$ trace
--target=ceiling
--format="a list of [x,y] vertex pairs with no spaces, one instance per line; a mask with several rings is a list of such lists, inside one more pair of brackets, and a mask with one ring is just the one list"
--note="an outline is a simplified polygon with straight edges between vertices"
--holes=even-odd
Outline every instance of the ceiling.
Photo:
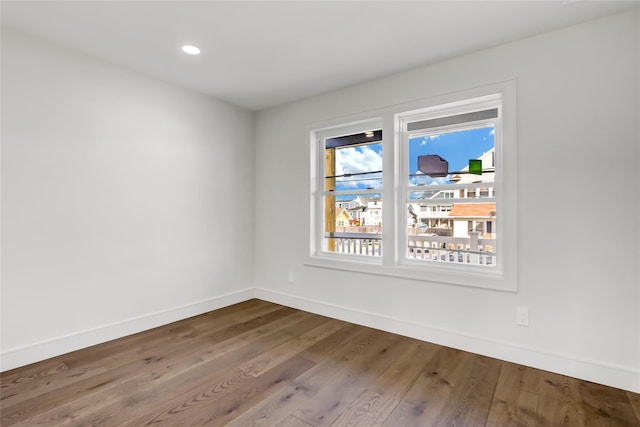
[[[200,92],[251,110],[258,110],[370,80],[401,71],[640,6],[639,1],[394,1],[45,1],[5,1],[0,2],[2,26],[39,36],[168,82]],[[185,55],[180,49],[183,44],[195,44],[203,52],[198,56]]]

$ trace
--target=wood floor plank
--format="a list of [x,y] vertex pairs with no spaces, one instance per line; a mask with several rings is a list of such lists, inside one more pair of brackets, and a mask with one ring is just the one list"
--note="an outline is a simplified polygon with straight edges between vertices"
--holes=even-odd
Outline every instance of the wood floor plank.
[[16,369],[0,374],[0,401],[5,405],[9,404],[12,398],[23,400],[22,393],[32,387],[40,387],[41,381],[49,381],[49,379],[58,378],[62,372],[69,371],[69,368],[60,357],[56,357],[43,362],[38,363],[22,368]]
[[0,374],[0,424],[4,426],[99,426],[104,427],[128,425],[189,426],[201,425],[310,427],[329,426],[519,426],[640,426],[640,395],[625,391],[427,343],[258,300],[253,300]]
[[539,371],[519,365],[503,362],[488,418],[487,425],[508,426],[536,426],[543,425],[543,420],[537,413],[538,401],[538,391]]
[[578,387],[582,406],[585,413],[586,423],[593,426],[606,426],[637,427],[638,423],[630,421],[636,415],[627,395],[624,391],[582,380],[574,380],[578,382]]
[[586,415],[583,410],[580,400],[577,380],[559,374],[548,372],[540,372],[538,413],[542,418],[545,425],[586,425]]
[[412,345],[407,351],[391,363],[379,377],[369,382],[364,392],[342,412],[335,422],[336,425],[360,426],[367,427],[380,426],[395,408],[423,370],[426,364],[440,348],[435,345],[405,338]]
[[335,332],[329,336],[306,348],[301,352],[301,356],[319,363],[324,362],[329,358],[334,357],[341,357],[346,352],[350,352],[349,348],[354,342],[358,342],[361,336],[370,334],[374,330],[357,325],[346,323],[345,327]]
[[624,391],[544,371],[540,371],[538,412],[545,424],[552,425],[622,426],[639,426],[638,421],[627,395]]
[[427,364],[423,372],[404,398],[383,424],[387,426],[484,426],[487,418],[500,370],[501,361],[448,348],[441,348]]
[[295,355],[287,364],[282,364],[257,377],[248,372],[237,370],[233,376],[211,384],[193,394],[189,393],[185,399],[175,402],[159,413],[154,412],[131,421],[125,425],[129,426],[149,425],[158,423],[174,425],[225,425],[230,419],[234,418],[257,401],[270,393],[274,393],[289,383],[296,377],[313,366],[314,362]]
[[299,393],[295,396],[304,397],[292,415],[313,426],[328,425],[363,391],[358,388],[354,372],[369,376],[383,370],[382,364],[386,362],[385,356],[392,344],[397,341],[398,337],[390,336],[379,331],[371,330],[359,340],[358,345],[338,359],[334,358],[296,381],[295,385],[305,393]]
[[278,424],[274,425],[274,427],[313,427],[308,424],[297,418],[291,415]]
[[248,362],[251,366],[247,369],[254,376],[258,376],[274,367],[321,340],[333,334],[346,326],[346,323],[338,320],[326,319],[323,323],[314,328],[302,333],[296,337],[270,349],[269,351],[265,352]]
[[368,382],[374,380],[397,358],[409,349],[410,343],[406,338],[389,335],[385,335],[373,346],[370,355],[359,364],[351,367],[345,368],[333,375],[331,381],[326,383],[315,395],[292,414],[298,418],[315,427],[327,426],[332,424],[337,417],[365,390]]
[[365,389],[349,406],[346,410],[341,413],[332,425],[341,426],[357,426],[368,427],[381,426],[388,416],[399,404],[400,400],[392,397],[386,397],[382,394]]
[[[295,410],[318,392],[325,384],[331,380],[333,372],[339,371],[341,366],[358,363],[359,359],[365,356],[372,343],[382,335],[380,332],[351,324],[348,328],[342,329],[302,352],[301,356],[308,358],[309,354],[319,359],[316,366],[297,378],[294,382],[279,393],[274,394],[253,407],[231,422],[229,427],[263,426],[267,427],[275,425],[287,418]],[[320,354],[325,354],[321,359]],[[339,347],[337,343],[343,344]]]
[[149,403],[146,404],[148,410],[153,409],[154,412],[161,412],[165,407],[179,404],[185,394],[197,394],[199,390],[207,387],[211,384],[227,384],[228,378],[242,379],[253,372],[255,359],[275,347],[291,339],[295,339],[296,334],[290,332],[295,331],[302,333],[328,321],[320,316],[312,316],[291,324],[268,335],[261,336],[254,341],[250,345],[245,347],[245,352],[235,352],[229,355],[236,358],[227,360],[224,364],[216,363],[216,366],[211,366],[203,371],[195,378],[185,381],[183,376],[163,385],[163,389],[171,390],[164,393],[159,404],[154,408],[149,408]]
[[640,425],[640,394],[627,391],[626,393],[631,405],[634,410],[637,420],[639,427]]

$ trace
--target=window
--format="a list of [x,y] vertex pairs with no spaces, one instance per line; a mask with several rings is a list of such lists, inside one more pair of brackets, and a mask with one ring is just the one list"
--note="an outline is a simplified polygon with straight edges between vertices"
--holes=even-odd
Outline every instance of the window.
[[[382,253],[382,215],[381,211],[383,182],[382,175],[382,131],[378,123],[370,122],[359,126],[341,127],[316,133],[316,148],[318,152],[319,168],[322,172],[321,181],[318,185],[318,204],[321,230],[316,251],[324,255],[338,254],[342,257],[380,257]],[[341,206],[350,206],[350,210],[340,209]]]
[[507,82],[413,103],[376,110],[374,118],[360,117],[310,129],[311,150],[310,251],[306,264],[311,265],[438,282],[507,290],[516,289],[517,247],[515,116],[514,82]]
[[[416,112],[398,114],[399,125],[403,139],[400,143],[405,154],[404,163],[405,178],[401,187],[408,208],[402,210],[410,212],[420,205],[439,206],[439,214],[427,213],[408,223],[405,237],[406,249],[402,255],[403,259],[409,262],[418,261],[425,263],[497,268],[497,257],[496,233],[484,233],[484,222],[494,223],[499,215],[499,207],[494,196],[496,168],[495,155],[496,141],[500,136],[502,100],[499,96],[470,100],[458,105],[447,105]],[[429,226],[435,218],[442,217],[444,212],[447,220],[438,222],[434,228]]]

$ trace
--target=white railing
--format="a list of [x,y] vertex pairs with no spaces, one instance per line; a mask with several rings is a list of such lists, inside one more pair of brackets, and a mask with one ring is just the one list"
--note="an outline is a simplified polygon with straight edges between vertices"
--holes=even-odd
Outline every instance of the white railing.
[[480,232],[469,232],[469,238],[432,236],[424,235],[408,235],[408,242],[407,257],[411,259],[420,259],[438,262],[494,266],[496,265],[496,254],[495,250],[496,240],[480,238]]
[[427,220],[432,219],[440,219],[444,218],[451,219],[449,215],[449,211],[436,211],[434,212],[419,212],[417,215],[419,221],[423,220],[423,219]]
[[[407,258],[437,262],[491,266],[496,266],[496,239],[480,238],[480,232],[470,232],[470,238],[464,238],[424,235],[408,235]],[[339,253],[352,254],[370,256],[382,256],[382,244],[381,235],[376,233],[337,233],[328,233],[324,236],[333,240],[335,247],[334,252]]]
[[382,256],[382,243],[381,234],[375,233],[347,233],[337,232],[325,237],[331,237],[335,242],[335,252],[360,255],[377,256]]

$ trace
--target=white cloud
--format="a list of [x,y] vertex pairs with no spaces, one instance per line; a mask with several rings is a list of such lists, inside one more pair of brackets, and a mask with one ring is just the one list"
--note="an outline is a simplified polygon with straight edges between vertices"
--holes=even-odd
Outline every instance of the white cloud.
[[446,177],[433,178],[427,175],[422,173],[421,171],[417,171],[416,174],[417,176],[410,177],[410,185],[444,185],[449,183]]
[[425,136],[423,139],[423,140],[420,145],[422,146],[426,145],[429,141],[433,141],[440,138],[441,135],[439,134],[435,134],[433,135]]
[[[380,153],[367,146],[362,147],[352,147],[336,150],[336,175],[353,174],[365,172],[382,171],[382,157]],[[360,187],[381,188],[381,174],[372,174],[370,175],[362,175],[353,177],[353,179],[367,179],[367,181],[345,182],[341,183],[345,186],[356,188]]]
[[494,128],[490,130],[489,134],[491,135],[495,135],[495,128]]

